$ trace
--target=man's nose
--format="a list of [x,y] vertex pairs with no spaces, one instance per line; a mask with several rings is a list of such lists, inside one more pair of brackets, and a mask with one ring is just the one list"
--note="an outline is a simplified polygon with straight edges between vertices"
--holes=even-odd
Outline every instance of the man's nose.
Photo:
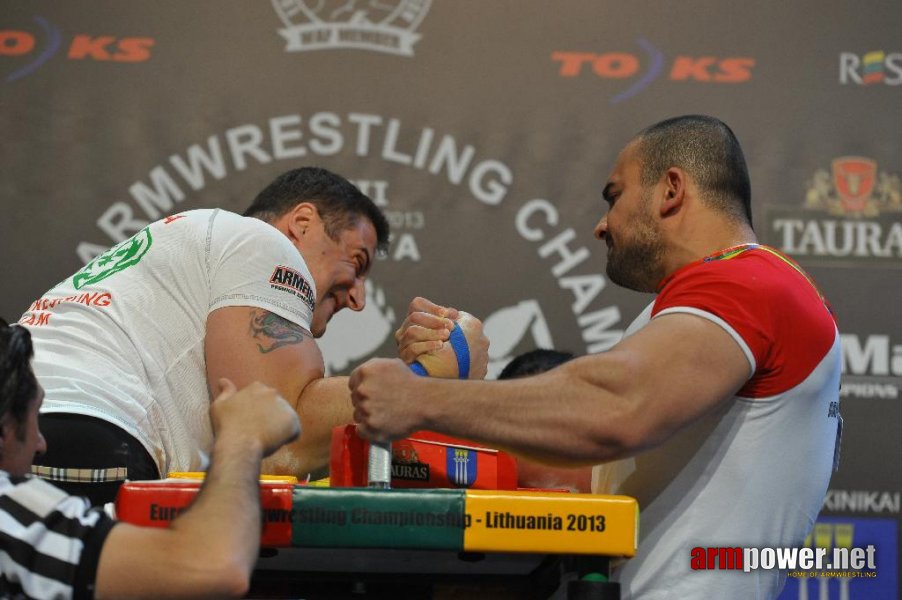
[[606,235],[608,230],[607,219],[607,214],[599,220],[594,229],[594,234],[597,239],[602,240],[604,239]]
[[364,309],[366,302],[365,280],[357,278],[354,285],[349,291],[348,296],[348,307],[354,311],[360,311]]
[[38,434],[38,440],[35,451],[36,455],[43,455],[47,450],[47,445],[46,440],[43,435],[40,431]]

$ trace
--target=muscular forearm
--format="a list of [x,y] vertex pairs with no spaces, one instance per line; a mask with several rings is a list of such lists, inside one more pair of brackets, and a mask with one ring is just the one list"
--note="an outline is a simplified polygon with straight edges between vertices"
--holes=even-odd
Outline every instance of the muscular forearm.
[[659,317],[605,353],[580,357],[539,376],[495,382],[434,380],[414,378],[399,361],[374,359],[355,369],[350,381],[359,431],[370,440],[397,439],[417,429],[428,429],[481,442],[538,461],[566,466],[577,466],[629,457],[660,444],[734,396],[750,377],[751,362],[733,336],[712,320],[689,314],[668,314]]
[[576,369],[561,369],[535,377],[501,382],[458,382],[428,381],[418,382],[422,419],[426,428],[487,443],[539,462],[564,466],[580,466],[621,458],[631,453],[630,442],[631,404],[628,398],[619,397],[609,388],[585,380]]
[[306,386],[298,399],[297,410],[301,423],[301,435],[298,440],[283,447],[277,453],[263,461],[263,471],[268,474],[290,474],[305,480],[308,474],[322,472],[328,467],[330,456],[331,435],[334,427],[353,422],[353,411],[346,377],[327,377],[313,380]]
[[110,531],[102,548],[97,570],[96,589],[98,598],[168,597],[173,598],[210,598],[239,597],[246,593],[257,556],[261,533],[259,476],[261,458],[299,435],[299,423],[293,407],[272,388],[260,383],[253,383],[237,391],[233,382],[223,377],[218,383],[221,390],[211,406],[210,416],[215,438],[209,470],[200,491],[191,506],[166,529],[120,523]]
[[224,433],[217,437],[212,454],[210,467],[199,495],[189,509],[172,523],[171,529],[178,539],[176,543],[188,548],[195,548],[199,556],[229,564],[240,578],[247,580],[257,559],[261,527],[259,497],[259,479],[262,450],[258,439],[247,437],[237,438]]
[[242,597],[247,591],[251,572],[257,557],[260,534],[260,518],[258,481],[261,450],[255,440],[233,439],[221,435],[214,448],[211,467],[197,500],[166,529],[142,527],[121,523],[114,527],[103,546],[97,573],[96,598],[145,598],[150,596],[176,598]]

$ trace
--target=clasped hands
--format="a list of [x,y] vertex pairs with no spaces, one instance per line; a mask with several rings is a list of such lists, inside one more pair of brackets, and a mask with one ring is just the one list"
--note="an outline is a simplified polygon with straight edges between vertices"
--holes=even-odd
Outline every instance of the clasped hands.
[[456,322],[461,328],[468,342],[470,359],[469,379],[483,379],[487,373],[489,340],[484,336],[482,322],[469,314],[453,308],[441,306],[419,296],[411,302],[405,319],[395,333],[399,359],[371,359],[353,371],[349,380],[355,420],[361,437],[376,441],[386,441],[402,438],[417,430],[429,428],[431,415],[424,397],[423,380],[411,371],[409,365],[417,360],[423,363],[432,375],[442,377],[457,377],[457,359],[448,338]]

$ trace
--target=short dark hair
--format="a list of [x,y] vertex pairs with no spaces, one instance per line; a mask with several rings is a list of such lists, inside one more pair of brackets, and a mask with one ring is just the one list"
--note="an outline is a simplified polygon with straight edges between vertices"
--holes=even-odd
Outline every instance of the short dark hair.
[[520,354],[513,359],[504,367],[497,379],[508,379],[538,374],[552,369],[574,358],[574,353],[540,348]]
[[[10,325],[0,317],[0,420],[4,420],[8,413],[19,426],[24,423],[30,402],[37,396],[38,384],[30,363],[33,353],[30,332],[24,327],[17,325]],[[17,435],[24,436],[24,429],[17,428]]]
[[686,115],[661,121],[641,131],[636,137],[641,167],[641,181],[644,186],[654,185],[667,169],[674,166],[684,169],[694,178],[702,193],[702,200],[714,208],[722,211],[738,220],[752,225],[750,178],[743,152],[734,132],[724,123],[713,117],[702,115]]
[[316,206],[328,236],[336,240],[343,231],[357,224],[361,217],[367,218],[375,227],[377,239],[377,251],[384,253],[388,246],[390,230],[387,219],[373,201],[345,178],[320,167],[303,167],[286,172],[279,176],[260,192],[243,215],[271,222],[302,202],[308,202]]

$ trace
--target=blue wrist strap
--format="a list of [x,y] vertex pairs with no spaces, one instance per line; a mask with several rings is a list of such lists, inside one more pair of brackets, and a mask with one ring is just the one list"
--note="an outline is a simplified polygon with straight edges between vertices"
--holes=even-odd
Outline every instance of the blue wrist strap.
[[425,368],[421,363],[415,361],[409,365],[410,369],[418,376],[428,376],[428,373]]
[[468,343],[464,333],[456,322],[450,333],[449,340],[456,356],[459,370],[459,379],[467,379],[469,375],[470,363],[470,356]]
[[[457,360],[459,373],[459,379],[467,379],[469,375],[470,363],[470,359],[469,346],[464,333],[456,322],[450,333],[449,340]],[[410,369],[416,374],[420,376],[428,376],[428,372],[422,364],[415,361],[409,365]]]

